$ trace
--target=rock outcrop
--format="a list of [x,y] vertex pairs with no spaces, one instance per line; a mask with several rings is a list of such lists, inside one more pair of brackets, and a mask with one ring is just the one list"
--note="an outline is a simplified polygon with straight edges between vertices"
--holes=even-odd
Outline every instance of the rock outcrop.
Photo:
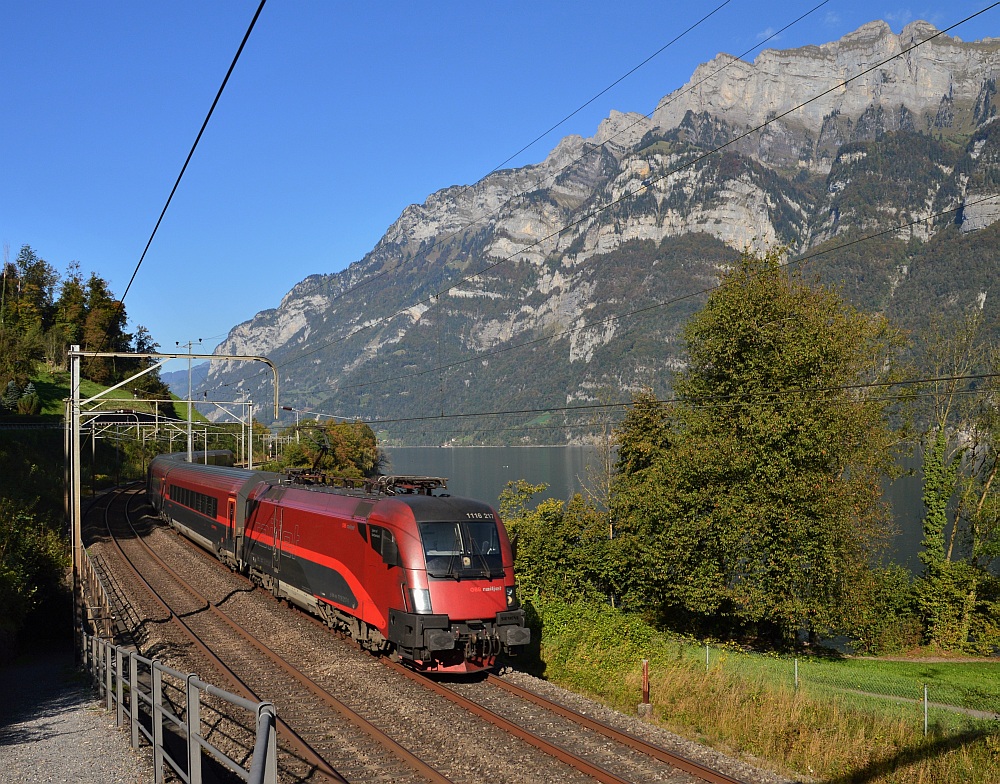
[[[684,364],[679,327],[739,250],[786,247],[792,255],[825,249],[819,273],[854,294],[861,305],[889,311],[913,300],[920,254],[942,242],[971,243],[996,228],[1000,202],[1000,134],[994,122],[1000,39],[965,43],[919,21],[895,35],[885,22],[871,22],[836,42],[781,51],[765,50],[751,64],[723,54],[697,68],[687,84],[664,97],[651,116],[613,112],[590,138],[566,137],[538,165],[494,172],[473,185],[446,188],[405,209],[369,255],[338,274],[311,276],[295,286],[277,307],[235,327],[217,351],[269,355],[284,369],[282,396],[289,404],[378,420],[451,412],[541,408],[622,396],[642,386],[664,391],[671,371]],[[262,397],[243,367],[214,362],[205,387],[242,387]],[[866,235],[879,258],[845,262],[848,251],[828,250],[832,242]],[[573,415],[552,415],[567,429],[526,435],[526,439],[557,441],[577,436]],[[985,289],[978,278],[940,297],[957,304]],[[467,433],[488,426],[482,421],[457,428]]]

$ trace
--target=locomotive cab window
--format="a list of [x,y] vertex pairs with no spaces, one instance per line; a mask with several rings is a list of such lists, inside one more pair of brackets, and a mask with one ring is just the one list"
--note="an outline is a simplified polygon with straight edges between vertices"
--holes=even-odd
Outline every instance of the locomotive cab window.
[[419,526],[427,570],[432,577],[503,577],[503,569],[500,542],[495,522],[491,520],[436,522],[422,522]]

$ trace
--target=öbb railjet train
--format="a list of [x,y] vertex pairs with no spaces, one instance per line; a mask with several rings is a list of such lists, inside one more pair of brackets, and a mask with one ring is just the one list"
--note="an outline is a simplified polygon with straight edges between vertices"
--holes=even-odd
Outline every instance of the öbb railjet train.
[[275,473],[187,462],[175,454],[156,457],[149,468],[147,490],[150,502],[164,521],[258,584],[345,631],[367,649],[401,659],[420,670],[440,672],[471,672],[492,667],[499,652],[529,643],[530,633],[516,595],[511,547],[501,520],[489,504],[433,492],[443,488],[443,480],[424,477],[381,477],[375,487],[356,489],[302,483]]

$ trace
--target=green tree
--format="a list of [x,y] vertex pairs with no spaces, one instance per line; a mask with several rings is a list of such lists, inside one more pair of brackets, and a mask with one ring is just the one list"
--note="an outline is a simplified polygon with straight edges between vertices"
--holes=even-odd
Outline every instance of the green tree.
[[54,305],[54,322],[46,336],[46,355],[53,366],[62,367],[66,365],[68,346],[81,343],[83,328],[87,315],[86,298],[82,276],[78,262],[72,262],[59,285],[59,293]]
[[[299,429],[300,438],[287,445],[280,460],[270,466],[275,470],[283,470],[289,468],[309,468],[343,477],[359,478],[375,476],[385,461],[384,456],[378,448],[375,433],[368,425],[360,422],[334,421],[304,424]],[[284,431],[289,435],[295,433],[295,428]]]
[[44,357],[44,347],[41,334],[34,328],[25,331],[18,328],[16,319],[0,327],[0,384],[12,380],[23,385],[33,373],[36,362]]
[[507,483],[500,497],[500,512],[509,533],[515,557],[515,570],[520,590],[524,596],[537,596],[573,601],[581,599],[603,599],[608,593],[609,552],[608,524],[606,515],[579,493],[567,502],[547,498],[531,508],[530,504],[534,495],[545,490],[546,484],[533,485],[523,480]]
[[7,246],[3,249],[5,254],[2,271],[2,282],[0,282],[0,328],[9,327],[16,323],[16,316],[14,312],[15,302],[15,295],[17,291],[19,278],[17,268],[13,263],[9,262],[7,255]]
[[32,620],[31,614],[49,612],[47,619],[39,616],[33,620],[48,623],[65,609],[51,604],[64,590],[65,569],[68,564],[68,544],[62,534],[63,513],[62,480],[62,434],[53,430],[0,431],[0,471],[5,479],[0,484],[0,661],[18,636]]
[[33,383],[29,380],[16,404],[18,413],[22,414],[35,416],[39,414],[42,408],[42,402],[36,391]]
[[860,575],[852,589],[852,601],[844,607],[846,629],[850,629],[852,646],[856,653],[868,655],[884,655],[911,649],[920,644],[922,633],[920,618],[914,610],[914,584],[913,577],[909,570],[899,564],[876,568]]
[[[167,401],[171,400],[170,390],[161,378],[159,369],[148,372],[134,381],[131,388],[136,396],[148,399]],[[136,328],[132,346],[127,350],[142,354],[155,353],[159,351],[159,345],[154,341],[150,332],[143,326],[139,324]],[[133,375],[155,364],[156,359],[131,359],[118,362],[118,375],[122,378]]]
[[11,411],[16,411],[17,407],[17,403],[22,394],[22,390],[14,380],[10,380],[6,387],[2,398],[2,402],[5,408]]
[[787,272],[775,252],[760,258],[745,252],[685,328],[689,365],[676,379],[677,403],[667,406],[641,396],[618,432],[620,452],[616,508],[616,545],[635,552],[636,573],[622,587],[627,603],[646,605],[699,627],[743,628],[778,641],[791,642],[801,629],[813,634],[844,627],[843,610],[861,576],[871,568],[888,539],[891,523],[879,481],[893,469],[897,435],[890,429],[882,390],[870,391],[864,383],[884,380],[902,340],[882,317],[859,313],[832,290],[805,282],[800,272]]
[[32,329],[41,334],[51,323],[54,287],[58,279],[58,275],[52,265],[37,256],[30,246],[24,244],[15,263],[18,271],[18,289],[16,299],[17,318],[21,329],[27,331]]
[[[86,299],[86,313],[81,334],[84,349],[92,351],[127,351],[131,346],[131,336],[125,332],[126,316],[123,304],[115,299],[105,280],[92,272],[85,289]],[[83,370],[88,378],[102,384],[110,384],[118,378],[115,359],[91,357],[86,359]]]
[[30,613],[59,593],[61,580],[68,562],[67,546],[57,531],[45,526],[20,504],[0,496],[0,660],[12,645]]
[[1000,353],[982,339],[982,313],[978,309],[967,315],[933,323],[927,345],[926,365],[937,381],[931,383],[929,430],[925,438],[923,499],[925,507],[921,559],[925,569],[916,587],[917,606],[924,625],[924,642],[944,649],[988,651],[1000,643],[1000,584],[989,568],[1000,555],[1000,495],[996,482],[1000,436],[1000,417],[996,405],[997,384],[992,375],[1000,365]]

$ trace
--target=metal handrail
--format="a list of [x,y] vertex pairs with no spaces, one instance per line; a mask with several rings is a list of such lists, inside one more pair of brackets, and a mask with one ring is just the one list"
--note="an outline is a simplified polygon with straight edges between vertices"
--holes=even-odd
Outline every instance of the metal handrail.
[[[90,672],[99,694],[105,698],[107,709],[116,711],[116,726],[122,727],[127,717],[131,726],[131,745],[136,750],[140,744],[140,733],[152,745],[154,761],[154,782],[160,784],[165,780],[164,765],[168,765],[185,784],[202,784],[203,749],[248,784],[277,784],[276,728],[277,720],[274,705],[268,702],[252,702],[199,679],[196,675],[183,673],[102,638],[90,635],[81,628],[84,665]],[[249,769],[243,767],[201,734],[201,713],[202,694],[207,694],[252,714],[256,723],[255,741]],[[186,738],[187,758],[184,765],[172,758],[164,746],[164,723]],[[182,718],[174,713],[163,696],[164,676],[181,683],[185,698]],[[140,677],[140,666],[148,676],[148,688]],[[150,720],[150,729],[146,728],[140,718],[144,713]]]
[[83,549],[81,561],[82,598],[90,597],[98,603],[86,606],[86,617],[106,638],[113,635],[116,618],[106,589],[96,570],[88,552]]

